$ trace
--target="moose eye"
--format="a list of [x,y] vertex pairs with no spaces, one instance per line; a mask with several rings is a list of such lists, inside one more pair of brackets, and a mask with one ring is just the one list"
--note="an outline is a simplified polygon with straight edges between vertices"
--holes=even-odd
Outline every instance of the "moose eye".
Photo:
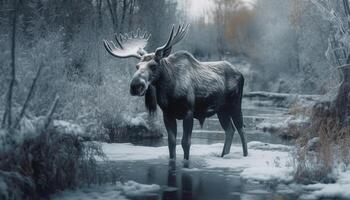
[[139,69],[139,65],[136,65],[136,69],[138,70]]

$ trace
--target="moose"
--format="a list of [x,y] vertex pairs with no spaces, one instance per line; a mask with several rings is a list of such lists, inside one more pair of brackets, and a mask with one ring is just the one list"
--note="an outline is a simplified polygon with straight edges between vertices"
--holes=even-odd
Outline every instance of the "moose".
[[244,77],[233,65],[226,61],[208,62],[201,62],[196,59],[187,51],[179,51],[171,53],[173,46],[178,43],[184,38],[188,31],[189,25],[179,25],[176,29],[173,24],[170,36],[163,46],[157,48],[154,53],[148,53],[144,50],[151,35],[146,32],[138,30],[133,32],[123,34],[115,35],[116,45],[114,42],[103,40],[104,46],[108,53],[118,58],[126,58],[133,57],[141,60],[136,66],[137,71],[133,75],[130,85],[130,94],[134,96],[144,96],[145,100],[145,106],[150,113],[154,113],[157,109],[157,104],[163,112],[163,119],[168,135],[169,158],[172,160],[176,158],[176,150],[177,120],[183,120],[183,134],[181,142],[184,153],[184,159],[189,161],[189,156],[194,118],[198,120],[202,127],[205,119],[216,114],[222,127],[225,132],[225,140],[223,150],[221,156],[229,154],[235,130],[239,133],[243,149],[243,155],[247,157],[248,153],[243,124],[242,107],[241,109],[244,81]]

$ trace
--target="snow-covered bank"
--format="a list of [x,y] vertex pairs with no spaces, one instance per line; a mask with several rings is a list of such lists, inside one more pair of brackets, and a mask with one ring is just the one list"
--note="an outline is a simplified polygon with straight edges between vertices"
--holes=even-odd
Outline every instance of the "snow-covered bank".
[[305,191],[306,190],[310,192],[300,198],[305,199],[312,199],[329,198],[333,198],[350,199],[350,169],[347,169],[347,170],[333,174],[336,178],[336,182],[334,183],[323,184],[321,183],[313,184],[304,186]]
[[304,105],[308,105],[312,104],[321,98],[321,96],[319,95],[303,95],[299,94],[283,93],[279,93],[260,91],[255,91],[253,92],[245,93],[244,96],[246,98],[254,101],[255,100],[259,102],[260,104],[264,104],[269,105],[265,102],[270,102],[270,106],[275,105],[273,106],[289,108],[292,104],[297,103],[303,104]]
[[257,124],[255,128],[272,133],[280,136],[286,138],[294,138],[294,139],[299,137],[301,132],[300,129],[303,129],[309,125],[310,118],[308,116],[300,115],[292,115],[286,114],[282,117],[276,118],[271,118],[265,119],[260,123]]
[[[248,142],[249,153],[248,157],[243,157],[242,153],[242,149],[240,145],[234,145],[231,149],[231,153],[222,158],[220,156],[223,146],[221,143],[209,145],[191,145],[191,156],[194,158],[203,160],[205,164],[204,168],[224,168],[235,171],[239,171],[243,179],[251,179],[261,181],[277,181],[288,182],[292,180],[293,172],[292,162],[290,154],[291,147],[283,145],[277,145],[258,142]],[[164,158],[168,158],[168,147],[153,147],[137,146],[130,144],[109,144],[105,143],[102,145],[104,151],[109,159],[115,161],[138,160],[142,160]],[[182,159],[183,153],[180,144],[177,148],[177,152],[178,158]]]
[[127,200],[127,197],[144,196],[148,196],[152,195],[154,196],[158,196],[158,191],[160,190],[160,186],[155,184],[150,185],[142,184],[132,181],[128,181],[124,183],[118,182],[115,184],[106,184],[98,186],[81,188],[76,190],[66,190],[62,192],[56,194],[50,197],[53,200],[73,200],[71,199],[78,200],[109,200],[113,199],[118,200]]

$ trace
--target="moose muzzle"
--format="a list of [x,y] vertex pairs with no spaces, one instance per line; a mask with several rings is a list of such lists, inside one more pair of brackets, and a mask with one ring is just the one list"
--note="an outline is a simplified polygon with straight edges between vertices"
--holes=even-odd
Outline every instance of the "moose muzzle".
[[146,82],[143,78],[135,78],[131,81],[130,88],[130,94],[133,96],[143,96],[145,93],[147,89],[148,84]]

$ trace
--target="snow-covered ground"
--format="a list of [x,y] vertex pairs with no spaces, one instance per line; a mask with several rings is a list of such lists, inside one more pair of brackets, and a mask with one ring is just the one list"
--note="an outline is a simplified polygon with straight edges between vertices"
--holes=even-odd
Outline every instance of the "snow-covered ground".
[[269,118],[265,119],[260,123],[257,124],[256,127],[258,129],[274,133],[278,133],[280,136],[283,133],[288,136],[288,128],[292,126],[301,126],[299,127],[305,126],[309,121],[309,117],[307,116],[300,115],[296,116],[292,115],[285,114],[287,115],[282,116],[279,118]]
[[301,196],[301,199],[314,199],[329,198],[333,198],[350,199],[350,168],[346,168],[348,169],[343,169],[340,171],[334,172],[333,176],[336,177],[336,182],[334,183],[323,184],[321,183],[307,185],[303,187],[303,188],[309,192],[305,195]]
[[62,192],[56,194],[51,197],[52,200],[98,200],[125,200],[129,197],[140,195],[151,195],[158,196],[157,192],[160,190],[160,186],[155,184],[149,185],[137,183],[133,181],[128,181],[124,183],[118,182],[115,184],[105,184],[100,186],[90,187],[83,188],[74,190],[66,190]]

